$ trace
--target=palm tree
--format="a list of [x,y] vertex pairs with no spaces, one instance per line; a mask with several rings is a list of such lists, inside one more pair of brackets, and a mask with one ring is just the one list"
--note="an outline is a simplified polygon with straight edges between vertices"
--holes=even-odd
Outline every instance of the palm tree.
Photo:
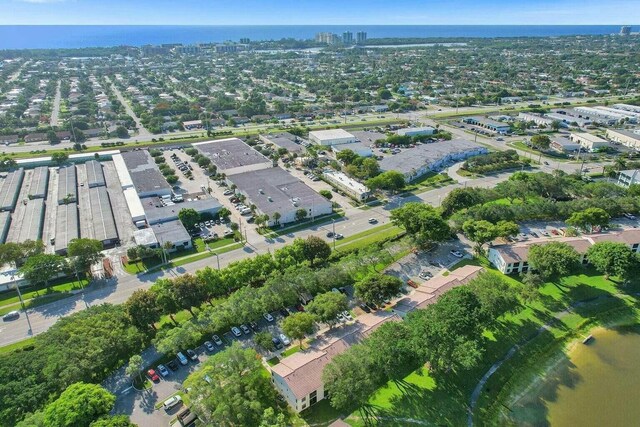
[[273,214],[273,218],[275,222],[275,224],[279,224],[279,219],[281,218],[281,214],[278,212],[274,212]]

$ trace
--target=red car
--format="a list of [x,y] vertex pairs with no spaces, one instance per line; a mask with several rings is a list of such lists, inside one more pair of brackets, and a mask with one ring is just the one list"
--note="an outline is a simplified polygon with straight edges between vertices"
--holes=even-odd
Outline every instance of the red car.
[[150,380],[152,380],[153,382],[157,382],[161,379],[160,378],[154,369],[149,369],[147,372],[147,374]]

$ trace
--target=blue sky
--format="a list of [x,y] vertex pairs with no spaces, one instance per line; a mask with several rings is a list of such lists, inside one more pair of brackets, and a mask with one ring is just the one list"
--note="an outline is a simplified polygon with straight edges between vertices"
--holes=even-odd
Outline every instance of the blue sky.
[[581,25],[592,24],[640,24],[640,0],[0,0],[0,25],[19,24],[124,24],[258,25],[383,24],[443,25],[450,24],[504,25],[569,24]]

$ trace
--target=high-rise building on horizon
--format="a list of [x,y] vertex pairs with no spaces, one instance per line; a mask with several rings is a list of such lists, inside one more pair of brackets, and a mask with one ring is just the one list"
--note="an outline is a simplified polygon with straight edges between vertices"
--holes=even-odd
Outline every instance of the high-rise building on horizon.
[[349,31],[345,31],[343,34],[342,38],[342,42],[345,44],[352,44],[354,39],[353,37],[353,33]]
[[631,34],[631,27],[629,26],[622,26],[620,31],[620,35],[623,36],[627,36]]
[[363,44],[366,42],[367,38],[367,33],[363,31],[359,31],[356,35],[356,40],[357,44]]

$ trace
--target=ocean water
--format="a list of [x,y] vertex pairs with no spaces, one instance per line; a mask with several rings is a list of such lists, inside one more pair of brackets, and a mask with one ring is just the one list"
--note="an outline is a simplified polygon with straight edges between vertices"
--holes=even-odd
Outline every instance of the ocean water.
[[0,49],[106,47],[123,45],[138,46],[149,44],[178,43],[187,44],[212,42],[237,41],[245,37],[255,40],[278,40],[284,38],[311,39],[319,32],[330,32],[341,34],[345,31],[365,31],[369,38],[417,37],[427,38],[434,37],[476,37],[480,38],[499,37],[531,37],[610,34],[619,32],[620,26],[607,25],[557,26],[542,25],[536,26],[479,26],[475,25],[407,26],[337,25],[299,26],[130,26],[108,26],[0,26]]

